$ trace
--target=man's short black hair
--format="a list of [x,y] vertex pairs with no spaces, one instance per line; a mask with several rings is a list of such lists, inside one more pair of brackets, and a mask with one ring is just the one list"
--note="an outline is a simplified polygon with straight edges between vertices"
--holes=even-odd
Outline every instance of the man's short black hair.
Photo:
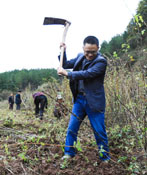
[[84,39],[83,43],[85,46],[86,43],[91,44],[97,44],[95,45],[99,46],[99,42],[98,38],[97,38],[94,36],[88,36]]

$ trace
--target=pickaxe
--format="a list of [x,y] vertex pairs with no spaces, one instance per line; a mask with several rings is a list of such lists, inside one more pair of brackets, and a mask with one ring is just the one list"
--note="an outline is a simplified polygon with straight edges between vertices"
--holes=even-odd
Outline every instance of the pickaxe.
[[[68,26],[69,27],[71,23],[68,21],[64,19],[56,18],[49,17],[45,17],[44,20],[43,26],[44,25],[64,25],[65,26],[62,38],[62,43],[65,43],[66,35],[68,30]],[[63,59],[64,51],[64,47],[61,47],[60,63],[60,67],[64,66],[63,65]]]

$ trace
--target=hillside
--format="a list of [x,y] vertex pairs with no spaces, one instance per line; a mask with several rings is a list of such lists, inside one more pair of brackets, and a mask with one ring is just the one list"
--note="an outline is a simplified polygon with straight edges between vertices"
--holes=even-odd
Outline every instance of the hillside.
[[[24,70],[4,73],[0,79],[0,157],[0,174],[5,175],[77,175],[143,175],[147,174],[146,165],[147,167],[147,139],[146,135],[147,111],[147,57],[146,18],[146,0],[142,0],[138,8],[139,13],[135,18],[135,22],[132,20],[128,26],[128,30],[122,35],[114,37],[109,43],[104,42],[103,46],[101,49],[108,62],[104,85],[106,96],[106,115],[105,122],[109,140],[110,154],[111,160],[107,163],[102,162],[99,158],[103,149],[97,150],[97,146],[87,115],[83,122],[79,131],[78,140],[74,146],[77,151],[77,155],[69,161],[62,161],[61,158],[63,156],[66,133],[70,116],[72,112],[72,96],[69,86],[69,82],[67,78],[60,79],[57,74],[56,70],[40,70],[32,70]],[[35,117],[34,103],[32,94],[38,91],[43,91],[49,101],[42,120]],[[18,89],[22,90],[21,94],[22,98],[21,110],[17,112],[15,104],[13,110],[8,110],[8,97],[11,92],[15,94]],[[56,98],[58,94],[62,94],[64,101],[60,109],[67,109],[62,114],[61,118],[56,118],[53,113],[55,105],[58,102]]]
[[[66,131],[71,111],[72,103],[72,99],[67,78],[60,85],[57,81],[47,83],[41,86],[37,89],[33,91],[28,88],[24,91],[22,93],[23,102],[21,111],[16,111],[15,109],[12,111],[8,110],[7,100],[0,102],[0,160],[0,170],[1,174],[27,174],[31,175],[38,174],[44,175],[49,174],[53,175],[58,174],[72,174],[89,175],[89,173],[94,175],[99,174],[108,175],[116,174],[114,175],[146,174],[145,165],[146,167],[146,147],[147,143],[146,136],[145,118],[147,110],[146,105],[146,84],[145,71],[138,65],[131,70],[123,63],[119,64],[117,58],[112,64],[110,61],[108,68],[105,81],[105,86],[107,103],[106,112],[106,125],[108,134],[111,160],[110,160],[109,164],[104,165],[98,158],[98,153],[97,148],[89,122],[87,119],[83,122],[80,130],[77,144],[75,146],[77,150],[77,156],[69,162],[61,161],[61,158],[63,154]],[[42,120],[35,118],[34,111],[34,106],[32,96],[33,92],[42,90],[47,94],[48,102],[48,108],[45,112],[44,119]],[[53,111],[56,102],[56,98],[58,91],[56,87],[58,87],[64,98],[64,105],[68,110],[67,114],[63,114],[61,119],[54,118]]]

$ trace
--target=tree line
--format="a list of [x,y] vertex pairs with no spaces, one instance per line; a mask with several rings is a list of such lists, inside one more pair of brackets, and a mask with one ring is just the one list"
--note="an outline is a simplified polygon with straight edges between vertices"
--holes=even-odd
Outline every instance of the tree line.
[[1,92],[5,90],[12,91],[12,92],[16,92],[18,90],[24,90],[29,84],[32,90],[36,88],[40,85],[46,82],[51,81],[54,79],[58,80],[58,78],[57,71],[54,69],[32,69],[30,70],[24,69],[20,70],[16,70],[2,73],[0,73],[0,90]]
[[[104,41],[101,46],[100,52],[111,58],[112,57],[110,56],[115,57],[114,53],[118,52],[116,53],[119,55],[123,54],[123,50],[124,52],[127,50],[132,50],[139,46],[140,47],[144,48],[143,47],[147,45],[147,35],[146,31],[147,25],[147,0],[141,0],[139,4],[137,9],[137,13],[131,20],[127,27],[127,29],[123,34],[115,36],[109,41],[111,42]],[[35,89],[36,88],[40,85],[46,82],[51,81],[54,79],[58,80],[59,78],[55,69],[32,69],[30,70],[25,69],[21,70],[16,70],[8,72],[0,73],[0,92],[2,92],[5,90],[15,92],[20,89],[23,90],[29,85],[30,85],[31,89]]]
[[[105,41],[104,40],[101,46],[100,52],[106,55],[107,56],[113,56],[114,52],[116,52],[120,55],[124,53],[121,51],[126,49],[130,50],[133,50],[140,46],[140,47],[145,46],[147,45],[147,34],[146,30],[147,26],[147,0],[142,0],[140,2],[136,11],[137,11],[135,16],[133,17],[128,25],[126,30],[123,34],[114,36],[109,42]],[[120,20],[122,20],[121,18]]]

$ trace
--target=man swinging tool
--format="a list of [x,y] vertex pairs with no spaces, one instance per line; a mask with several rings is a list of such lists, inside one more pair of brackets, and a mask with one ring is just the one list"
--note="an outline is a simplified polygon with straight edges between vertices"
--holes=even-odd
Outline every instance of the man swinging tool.
[[[73,148],[74,142],[77,142],[77,135],[81,124],[83,119],[88,115],[89,120],[94,132],[94,134],[98,148],[104,150],[100,156],[100,160],[107,162],[110,158],[108,152],[109,152],[107,135],[106,133],[104,120],[105,118],[105,103],[104,80],[107,63],[107,61],[98,51],[99,47],[99,43],[98,39],[94,36],[89,36],[84,39],[83,44],[83,49],[84,53],[77,54],[77,57],[68,61],[66,55],[66,47],[65,43],[61,43],[60,47],[64,47],[63,67],[58,67],[58,74],[65,76],[70,80],[70,87],[73,95],[74,103],[71,116],[68,127],[67,132],[64,155],[62,159],[66,159],[74,157],[76,153],[74,147]],[[64,69],[73,69],[73,72],[68,72]],[[76,116],[80,117],[80,121]]]

